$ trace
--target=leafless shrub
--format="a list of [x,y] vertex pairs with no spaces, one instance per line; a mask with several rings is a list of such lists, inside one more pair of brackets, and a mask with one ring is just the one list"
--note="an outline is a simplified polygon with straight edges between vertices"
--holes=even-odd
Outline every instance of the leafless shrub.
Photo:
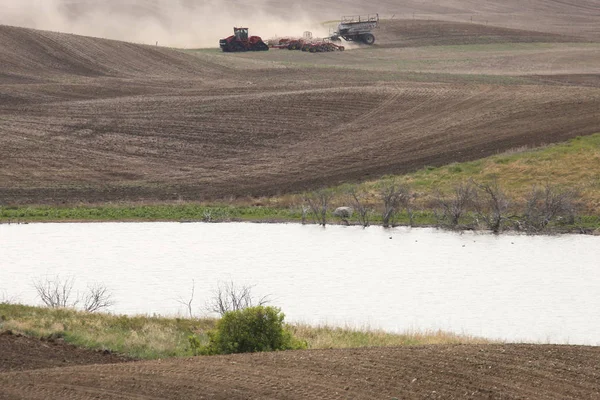
[[85,311],[92,313],[102,309],[105,309],[115,304],[112,298],[112,294],[104,284],[96,283],[88,286],[88,291],[84,294],[83,301],[83,307]]
[[214,223],[226,221],[230,219],[229,211],[224,208],[207,208],[202,211],[202,221],[207,223],[216,222]]
[[307,203],[310,209],[316,224],[317,223],[320,225],[325,226],[327,222],[327,214],[333,194],[330,190],[322,189],[317,191],[309,193],[304,197],[304,201]]
[[269,303],[269,296],[264,296],[258,299],[255,299],[252,294],[253,285],[248,285],[236,286],[232,280],[231,282],[219,283],[218,287],[214,290],[213,296],[209,301],[206,308],[210,312],[216,313],[222,316],[227,312],[240,310],[251,307],[258,306],[262,306]]
[[39,297],[46,306],[52,308],[59,308],[74,307],[78,302],[77,298],[72,301],[71,299],[74,283],[74,278],[70,277],[63,280],[57,275],[53,280],[49,279],[43,280],[39,279],[33,282],[33,284]]
[[193,318],[192,305],[194,299],[195,291],[195,280],[192,279],[192,283],[191,294],[189,298],[190,299],[184,300],[184,299],[180,297],[177,301],[181,304],[185,306],[188,312],[189,318]]
[[0,291],[0,305],[2,305],[15,304],[17,301],[17,297],[15,296],[10,296],[3,290],[4,291]]
[[436,196],[436,202],[439,209],[436,213],[438,217],[438,221],[442,224],[454,228],[458,227],[461,219],[472,205],[475,197],[475,190],[473,184],[470,182],[464,182],[457,185],[450,196],[444,197],[440,192]]
[[61,308],[76,307],[79,303],[83,302],[83,309],[88,312],[94,312],[113,305],[112,295],[104,284],[98,283],[88,286],[88,291],[83,294],[82,298],[78,295],[73,297],[73,289],[75,281],[74,277],[69,277],[63,280],[59,275],[53,279],[39,279],[33,282],[34,287],[39,297],[46,306],[52,308]]
[[213,220],[212,211],[207,209],[206,208],[203,212],[202,221],[205,222],[212,222]]
[[411,204],[411,193],[410,188],[406,185],[400,184],[394,180],[388,180],[381,184],[379,193],[380,197],[383,202],[382,223],[385,228],[393,225],[395,217],[402,209],[406,208],[410,221],[411,227],[413,224],[413,216]]
[[573,223],[576,215],[576,201],[577,193],[573,190],[564,190],[550,184],[546,184],[543,188],[534,185],[526,200],[525,212],[521,221],[525,230],[536,232],[545,230],[551,222],[560,220],[567,223]]
[[366,206],[367,194],[364,190],[359,190],[352,186],[347,193],[353,208],[356,213],[359,223],[364,227],[368,227],[370,224],[370,215],[372,210]]
[[504,226],[506,221],[510,220],[509,212],[510,202],[496,180],[490,183],[472,183],[476,187],[473,204],[478,218],[484,221],[486,227],[496,233],[501,232]]

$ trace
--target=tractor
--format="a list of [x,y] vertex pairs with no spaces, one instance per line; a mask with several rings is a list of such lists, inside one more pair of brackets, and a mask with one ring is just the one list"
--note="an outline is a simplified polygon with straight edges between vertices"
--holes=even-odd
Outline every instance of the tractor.
[[234,27],[234,35],[228,37],[224,39],[220,39],[219,44],[223,52],[234,52],[257,51],[267,51],[269,48],[266,43],[262,41],[261,37],[257,36],[248,36],[248,28],[240,28]]

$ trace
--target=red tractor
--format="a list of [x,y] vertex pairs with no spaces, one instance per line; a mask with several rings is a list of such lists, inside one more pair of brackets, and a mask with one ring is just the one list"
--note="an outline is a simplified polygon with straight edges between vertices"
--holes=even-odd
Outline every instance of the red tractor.
[[248,37],[248,28],[238,28],[234,27],[234,35],[228,37],[219,41],[220,47],[223,52],[234,52],[257,51],[265,51],[269,50],[268,45],[262,41],[261,37],[255,36]]

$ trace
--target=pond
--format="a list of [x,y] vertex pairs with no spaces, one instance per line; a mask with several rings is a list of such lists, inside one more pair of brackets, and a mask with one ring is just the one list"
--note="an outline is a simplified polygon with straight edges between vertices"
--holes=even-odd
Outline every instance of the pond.
[[495,235],[484,233],[458,233],[427,229],[328,226],[324,228],[315,225],[231,223],[224,224],[182,223],[62,223],[56,224],[0,225],[0,294],[27,304],[41,304],[32,283],[40,280],[73,277],[76,291],[83,292],[88,284],[104,283],[112,293],[116,304],[109,310],[116,313],[137,314],[186,315],[186,310],[178,300],[188,301],[194,285],[193,311],[197,315],[206,314],[205,306],[220,282],[233,282],[238,285],[254,285],[253,294],[258,297],[268,294],[272,304],[282,308],[288,321],[382,329],[393,332],[441,330],[501,340],[600,345],[600,237],[573,235],[549,236]]

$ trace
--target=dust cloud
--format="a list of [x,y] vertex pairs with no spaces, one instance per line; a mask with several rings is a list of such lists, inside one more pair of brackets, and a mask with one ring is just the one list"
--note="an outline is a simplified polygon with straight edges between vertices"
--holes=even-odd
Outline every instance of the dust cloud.
[[299,4],[276,8],[265,0],[248,1],[196,0],[0,0],[2,11],[0,15],[0,24],[47,30],[120,40],[138,43],[187,48],[218,47],[218,40],[232,34],[234,26],[248,26],[252,35],[260,36],[264,39],[280,36],[301,36],[304,31],[312,31],[315,36],[325,36],[329,32]]

